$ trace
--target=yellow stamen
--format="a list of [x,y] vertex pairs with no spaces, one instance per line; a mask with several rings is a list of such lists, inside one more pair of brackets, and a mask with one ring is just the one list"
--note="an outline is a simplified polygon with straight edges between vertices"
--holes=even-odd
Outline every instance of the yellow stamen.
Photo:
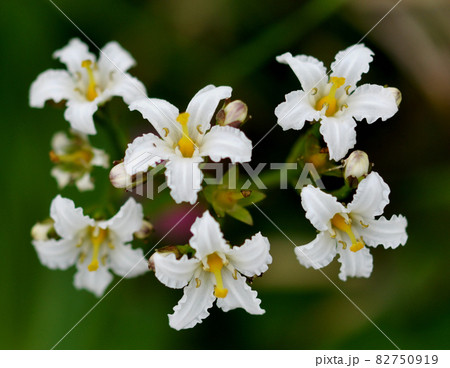
[[181,152],[184,157],[192,157],[193,154],[195,149],[194,144],[192,140],[189,136],[188,123],[189,115],[190,114],[186,112],[184,113],[179,114],[176,120],[182,125],[183,134],[182,138],[178,141],[178,146]]
[[92,61],[90,60],[84,60],[81,65],[84,68],[86,68],[88,74],[89,82],[88,87],[86,93],[86,97],[89,101],[93,101],[98,95],[96,91],[96,85],[92,68]]
[[199,278],[195,278],[196,284],[196,288],[199,288],[201,285],[201,280]]
[[84,263],[85,257],[86,257],[85,253],[81,252],[79,258],[80,263]]
[[97,270],[99,266],[98,258],[99,254],[100,247],[103,243],[107,237],[108,233],[108,230],[97,227],[93,228],[91,228],[91,237],[90,235],[92,245],[93,247],[93,254],[91,263],[88,266],[88,270],[92,272]]
[[337,89],[341,87],[345,82],[345,78],[339,77],[330,77],[330,81],[332,85],[329,94],[326,96],[321,98],[316,104],[316,110],[321,111],[326,104],[327,106],[325,115],[329,117],[334,115],[338,109],[337,105],[337,101],[335,96]]
[[209,266],[209,270],[208,271],[213,273],[216,279],[216,283],[214,291],[214,295],[218,298],[224,298],[227,296],[228,290],[223,287],[223,282],[221,274],[221,270],[224,265],[222,259],[215,253],[212,254],[207,257],[207,262]]
[[356,239],[356,238],[351,228],[351,224],[347,222],[344,217],[339,214],[335,214],[331,221],[331,224],[336,228],[340,230],[345,232],[349,237],[352,243],[352,245],[350,248],[351,251],[356,252],[363,248],[364,246],[364,242],[360,239]]

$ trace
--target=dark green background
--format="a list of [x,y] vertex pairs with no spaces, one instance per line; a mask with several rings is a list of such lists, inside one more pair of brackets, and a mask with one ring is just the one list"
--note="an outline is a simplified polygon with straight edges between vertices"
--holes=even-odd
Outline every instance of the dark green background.
[[[371,279],[351,279],[345,283],[339,281],[337,261],[323,271],[400,347],[406,349],[448,349],[450,340],[449,289],[449,244],[450,186],[448,101],[450,81],[448,69],[449,9],[437,1],[403,1],[363,40],[376,54],[370,70],[362,82],[397,86],[404,93],[400,111],[388,122],[359,123],[357,148],[366,150],[378,171],[393,189],[387,215],[402,213],[408,217],[408,245],[394,250],[373,249],[374,269]],[[288,92],[300,87],[289,67],[276,63],[275,56],[287,51],[314,55],[329,65],[336,52],[357,42],[396,2],[328,0],[306,1],[220,1],[58,0],[54,1],[99,47],[115,39],[136,58],[138,66],[130,71],[146,84],[150,96],[167,99],[182,109],[197,90],[209,83],[233,86],[233,96],[247,101],[253,118],[244,129],[255,143],[277,122],[273,111]],[[67,129],[62,110],[48,105],[42,111],[28,107],[28,87],[42,70],[63,67],[50,56],[72,37],[84,37],[48,0],[24,1],[3,1],[0,5],[1,146],[0,265],[0,347],[12,349],[49,349],[98,301],[93,295],[72,286],[74,270],[52,271],[40,265],[28,235],[33,224],[48,216],[50,202],[57,193],[56,181],[50,176],[49,142],[55,131]],[[224,313],[214,307],[209,318],[193,329],[177,332],[169,328],[167,316],[183,293],[161,285],[151,273],[121,283],[57,347],[65,349],[196,349],[204,348],[267,349],[389,349],[394,347],[320,272],[302,268],[295,259],[293,246],[253,208],[255,224],[252,229],[227,218],[224,225],[225,237],[238,243],[259,230],[270,239],[274,263],[264,277],[253,282],[267,314],[253,317],[240,310]],[[298,245],[311,241],[315,231],[305,218],[296,192],[274,190],[260,206]],[[294,130],[284,132],[278,127],[255,149],[253,162],[282,162],[299,133]],[[125,125],[131,139],[149,128],[138,113],[129,113],[119,98],[112,102],[119,121]],[[61,193],[86,206],[107,190],[106,170],[96,172],[98,185],[95,193],[80,194],[68,188]],[[157,201],[145,200],[146,213],[155,224],[171,209],[164,195]],[[107,147],[115,160],[103,129],[91,141],[98,147]],[[170,235],[160,243],[166,245],[188,235],[183,231]],[[163,234],[159,229],[144,247],[148,251]]]

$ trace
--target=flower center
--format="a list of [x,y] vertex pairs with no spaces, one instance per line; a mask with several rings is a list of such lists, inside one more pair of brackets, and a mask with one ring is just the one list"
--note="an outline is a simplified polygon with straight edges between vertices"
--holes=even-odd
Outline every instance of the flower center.
[[77,166],[87,167],[94,156],[92,151],[84,149],[80,149],[71,153],[63,154],[56,154],[53,150],[49,152],[50,160],[54,163],[73,164]]
[[207,270],[215,275],[216,283],[214,291],[214,295],[218,298],[224,298],[227,296],[228,290],[223,287],[223,282],[221,273],[221,269],[224,267],[223,261],[215,252],[207,257],[207,262],[209,266],[209,270]]
[[95,227],[91,227],[90,230],[90,238],[93,248],[93,254],[91,263],[88,266],[88,270],[92,272],[97,270],[99,266],[99,264],[98,260],[100,247],[106,239],[108,235],[108,229],[103,229],[97,226]]
[[97,91],[96,90],[96,84],[92,68],[92,61],[90,60],[84,60],[81,65],[84,68],[86,68],[88,74],[89,82],[88,87],[86,93],[86,97],[89,101],[93,101],[98,95]]
[[335,214],[331,221],[331,223],[335,228],[345,232],[349,237],[352,243],[352,245],[350,248],[351,251],[356,252],[363,248],[364,246],[364,242],[360,239],[356,239],[356,237],[353,232],[351,228],[351,224],[345,220],[345,218],[339,214]]
[[195,149],[193,140],[190,138],[188,129],[188,125],[189,113],[185,112],[180,114],[179,114],[176,120],[181,124],[183,132],[183,136],[182,137],[178,142],[178,146],[181,152],[184,157],[192,157],[193,154]]
[[345,82],[345,78],[339,77],[330,77],[330,81],[332,85],[329,93],[327,96],[323,97],[317,102],[315,107],[317,111],[321,111],[325,105],[326,107],[327,105],[325,114],[327,117],[332,116],[335,114],[338,108],[337,103],[335,96],[337,89],[341,87]]

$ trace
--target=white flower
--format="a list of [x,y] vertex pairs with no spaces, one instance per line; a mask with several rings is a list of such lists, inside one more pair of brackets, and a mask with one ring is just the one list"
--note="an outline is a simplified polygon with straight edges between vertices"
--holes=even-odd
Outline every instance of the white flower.
[[194,257],[189,259],[186,255],[177,260],[174,253],[156,253],[151,257],[154,264],[156,277],[165,285],[172,288],[184,288],[184,294],[182,298],[174,309],[174,314],[169,315],[169,325],[176,330],[194,327],[209,315],[208,309],[213,306],[213,301],[217,300],[217,306],[226,312],[239,307],[244,309],[251,314],[262,314],[266,312],[259,306],[261,302],[257,297],[257,292],[252,290],[246,282],[245,276],[250,277],[261,274],[267,270],[272,259],[269,253],[270,245],[267,238],[258,233],[239,247],[230,247],[224,239],[218,223],[214,219],[207,210],[202,217],[196,219],[191,228],[193,236],[190,240],[190,246],[196,251]]
[[314,240],[307,245],[295,247],[295,252],[300,263],[306,267],[312,267],[317,269],[327,266],[334,258],[337,252],[340,256],[339,261],[341,265],[339,278],[346,282],[347,277],[369,277],[373,267],[373,260],[369,250],[366,246],[376,246],[381,243],[385,248],[395,248],[406,243],[407,239],[406,227],[407,223],[406,217],[394,215],[389,221],[383,216],[378,219],[374,219],[383,213],[384,208],[389,202],[390,189],[377,172],[373,172],[360,182],[352,202],[345,206],[337,201],[336,198],[310,185],[304,188],[301,193],[302,205],[306,212],[306,216],[316,229],[321,231]]
[[54,135],[52,139],[50,157],[55,166],[51,171],[51,175],[56,179],[59,188],[62,189],[70,183],[74,181],[79,191],[85,191],[94,189],[94,185],[91,179],[90,174],[94,166],[108,168],[109,166],[109,156],[103,150],[92,147],[86,135],[74,131],[69,138],[65,132],[59,132]]
[[287,64],[291,67],[302,85],[303,90],[293,91],[285,96],[286,101],[280,104],[275,110],[279,125],[285,130],[292,129],[298,130],[302,129],[306,121],[320,121],[320,130],[329,149],[330,158],[338,160],[344,157],[349,149],[353,148],[356,142],[355,119],[359,121],[365,118],[370,125],[380,118],[384,121],[394,115],[398,109],[394,95],[390,90],[378,85],[366,84],[357,88],[356,85],[362,74],[368,72],[373,52],[362,44],[356,44],[338,53],[331,67],[331,76],[329,80],[323,63],[310,56],[300,55],[293,57],[290,52],[277,57],[277,61]]
[[42,108],[47,100],[53,100],[57,102],[67,100],[64,117],[70,123],[72,128],[87,134],[96,134],[93,117],[99,106],[115,96],[121,96],[128,105],[135,99],[147,95],[144,85],[135,78],[125,72],[135,64],[135,59],[116,42],[109,42],[101,51],[98,63],[95,56],[89,52],[88,46],[75,37],[63,48],[52,55],[66,65],[68,70],[58,70],[50,69],[40,74],[30,87],[30,106]]
[[127,173],[133,175],[139,172],[146,172],[151,167],[162,160],[167,160],[165,173],[172,196],[176,203],[185,202],[195,203],[197,199],[197,194],[201,189],[201,184],[203,176],[199,166],[205,156],[209,156],[215,163],[227,157],[233,162],[247,162],[251,160],[252,143],[240,130],[227,126],[215,126],[211,128],[210,122],[220,100],[230,97],[232,91],[231,87],[209,85],[197,92],[184,113],[179,113],[178,109],[167,101],[158,99],[143,99],[135,101],[129,106],[130,110],[138,110],[155,128],[159,136],[149,133],[137,138],[129,145],[125,155],[124,162]]
[[113,277],[108,270],[111,269],[115,274],[129,278],[142,274],[148,270],[142,249],[132,249],[128,243],[132,241],[134,232],[138,231],[142,226],[143,218],[142,206],[131,198],[124,204],[116,215],[107,221],[96,221],[88,216],[84,216],[82,208],[75,208],[74,202],[59,195],[52,201],[50,215],[53,220],[56,233],[60,236],[59,240],[52,239],[41,241],[34,239],[33,243],[42,264],[52,269],[66,269],[76,264],[78,271],[75,275],[74,282],[75,287],[79,289],[87,289],[99,297],[103,294]]

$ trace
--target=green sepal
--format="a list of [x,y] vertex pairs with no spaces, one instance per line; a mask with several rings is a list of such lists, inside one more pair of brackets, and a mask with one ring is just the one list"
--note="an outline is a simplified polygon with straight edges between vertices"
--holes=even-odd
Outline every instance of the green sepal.
[[227,214],[232,217],[239,221],[243,222],[249,225],[253,225],[253,220],[251,215],[249,211],[243,207],[239,206],[235,206],[235,208],[231,210],[226,211]]

